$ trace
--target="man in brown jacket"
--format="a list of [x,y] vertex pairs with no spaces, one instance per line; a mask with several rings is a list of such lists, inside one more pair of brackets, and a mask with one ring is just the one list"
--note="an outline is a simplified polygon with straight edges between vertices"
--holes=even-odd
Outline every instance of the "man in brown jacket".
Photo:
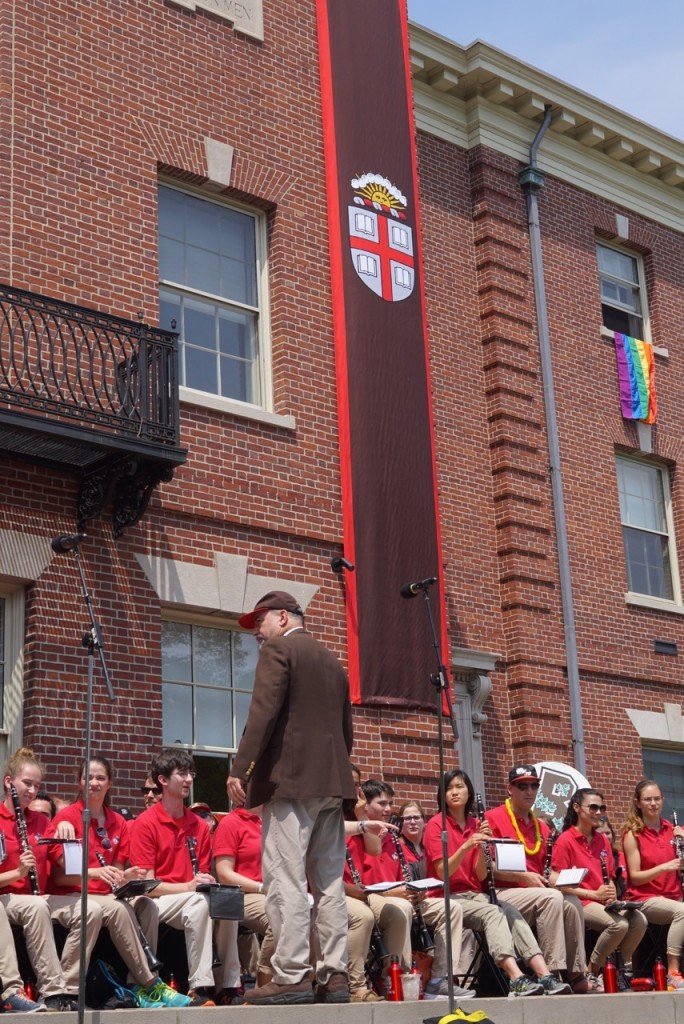
[[346,675],[336,657],[305,630],[302,610],[292,595],[278,591],[265,595],[251,612],[237,620],[244,628],[253,629],[261,648],[247,723],[228,780],[228,793],[234,804],[252,807],[263,803],[262,864],[267,910],[276,946],[272,959],[273,981],[252,991],[245,1001],[259,1005],[314,1002],[310,960],[310,913],[307,880],[313,895],[315,920],[321,956],[316,966],[316,1001],[346,1003],[349,999],[347,975],[347,912],[342,879],[345,857],[342,799],[354,800],[356,795],[349,763],[352,740],[351,708]]

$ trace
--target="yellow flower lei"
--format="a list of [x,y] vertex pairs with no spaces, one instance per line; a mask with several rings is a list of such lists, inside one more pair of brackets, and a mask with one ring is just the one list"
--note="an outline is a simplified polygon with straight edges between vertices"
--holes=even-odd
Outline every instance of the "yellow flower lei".
[[539,852],[542,841],[541,833],[537,817],[531,812],[535,827],[535,834],[536,842],[534,846],[530,849],[525,845],[525,841],[519,829],[515,815],[513,811],[510,798],[506,798],[505,805],[509,816],[516,834],[523,847],[526,854],[530,856],[534,856]]

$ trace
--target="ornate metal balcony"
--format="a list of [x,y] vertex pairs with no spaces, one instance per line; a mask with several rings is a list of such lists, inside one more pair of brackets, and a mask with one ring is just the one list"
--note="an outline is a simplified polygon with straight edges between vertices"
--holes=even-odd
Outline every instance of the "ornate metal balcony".
[[158,482],[171,480],[175,466],[185,461],[186,452],[180,447],[176,335],[170,332],[0,284],[0,453],[74,473],[81,477],[76,514],[79,529],[113,497],[114,528],[117,536],[141,517]]

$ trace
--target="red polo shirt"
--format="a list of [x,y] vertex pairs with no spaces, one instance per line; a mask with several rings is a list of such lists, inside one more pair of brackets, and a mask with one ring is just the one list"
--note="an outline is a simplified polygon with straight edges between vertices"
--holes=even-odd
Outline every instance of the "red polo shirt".
[[[667,819],[661,818],[659,830],[645,826],[641,832],[633,834],[639,848],[642,870],[647,870],[673,859],[677,854],[672,842],[674,827]],[[680,871],[676,870],[662,873],[650,881],[639,886],[633,885],[627,874],[628,881],[627,898],[637,900],[653,897],[663,897],[678,901],[682,901],[682,888]]]
[[404,880],[393,837],[389,833],[382,837],[382,844],[380,856],[371,856],[364,850],[364,855],[362,875],[363,884],[368,885],[380,882],[396,881],[398,885],[404,884]]
[[[503,804],[486,812],[485,817],[491,828],[493,837],[519,839],[509,815],[506,805]],[[526,852],[525,856],[527,870],[542,875],[544,871],[547,843],[550,830],[546,823],[538,821],[542,841],[538,852],[533,855]],[[536,844],[536,831],[533,817],[531,813],[528,822],[516,815],[516,821],[525,846],[529,849],[533,849]],[[527,887],[525,882],[521,881],[496,882],[498,888],[512,888]]]
[[[95,868],[102,866],[96,854],[100,853],[108,865],[114,864],[123,867],[129,858],[130,841],[127,823],[123,817],[109,807],[105,807],[104,834],[98,834],[99,825],[95,818],[91,820],[89,839],[89,849],[88,866]],[[61,810],[50,823],[49,835],[54,836],[58,824],[62,821],[68,821],[73,825],[77,839],[82,839],[84,802],[80,799],[68,807]],[[102,879],[88,878],[88,892],[98,894],[111,894],[111,886]],[[50,879],[48,893],[59,895],[80,892],[80,884],[69,886],[58,886]],[[62,846],[50,846],[49,851],[49,858],[52,864],[58,864],[63,858]],[[109,843],[104,844],[105,837]]]
[[[41,836],[46,836],[51,822],[46,815],[26,809],[25,817],[30,847],[36,858],[38,880],[41,893],[45,894],[48,878],[47,846],[36,846],[36,840]],[[21,846],[14,813],[2,802],[0,806],[0,831],[4,832],[7,857],[0,865],[0,874],[17,868],[20,862]],[[26,876],[0,888],[0,893],[32,894],[30,879]]]
[[[466,892],[480,892],[483,884],[478,877],[475,866],[479,856],[479,847],[475,847],[467,852],[458,868],[450,877],[450,891],[455,893]],[[442,829],[442,818],[440,812],[428,821],[423,838],[423,846],[426,853],[427,877],[438,877],[434,863],[443,860],[441,839]],[[446,819],[447,829],[447,849],[449,857],[456,852],[471,835],[477,831],[477,821],[473,816],[467,819],[463,830],[451,816],[447,815]],[[440,895],[441,890],[432,890],[429,895]]]
[[212,840],[214,858],[226,856],[234,858],[234,870],[248,878],[262,883],[261,852],[262,818],[241,807],[233,810],[220,821]]
[[176,819],[169,816],[161,801],[144,812],[131,824],[130,856],[131,864],[153,872],[155,877],[164,882],[176,883],[192,881],[194,874],[187,844],[187,837],[193,837],[197,840],[196,853],[200,872],[209,873],[211,865],[211,836],[208,824],[185,807],[182,818]]
[[[586,868],[588,873],[578,888],[597,891],[604,883],[601,865],[600,852],[605,851],[607,855],[606,862],[609,878],[614,879],[615,875],[614,859],[608,836],[595,831],[590,840],[573,825],[558,837],[554,845],[552,855],[552,867],[555,872],[570,867]],[[585,904],[592,900],[581,900]]]

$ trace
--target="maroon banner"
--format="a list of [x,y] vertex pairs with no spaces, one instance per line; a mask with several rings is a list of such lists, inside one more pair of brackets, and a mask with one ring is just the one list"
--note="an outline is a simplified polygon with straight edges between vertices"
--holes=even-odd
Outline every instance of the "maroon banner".
[[356,573],[346,573],[349,668],[352,700],[366,704],[434,705],[437,699],[428,679],[437,666],[422,597],[407,601],[400,596],[401,585],[435,575],[441,581],[432,595],[438,632],[446,639],[440,551],[426,328],[420,260],[416,162],[409,70],[407,21],[403,0],[317,0],[340,436],[345,556],[356,564]]

